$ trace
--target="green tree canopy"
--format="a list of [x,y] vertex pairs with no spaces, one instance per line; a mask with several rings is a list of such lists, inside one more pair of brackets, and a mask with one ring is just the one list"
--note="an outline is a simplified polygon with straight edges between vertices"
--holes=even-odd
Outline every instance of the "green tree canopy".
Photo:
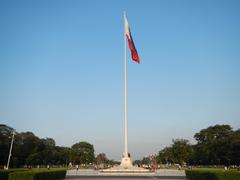
[[192,147],[189,142],[188,140],[182,139],[175,139],[177,140],[173,140],[173,144],[169,147],[167,147],[160,151],[157,158],[158,162],[163,163],[173,163],[184,164],[185,162],[189,162],[190,159],[192,155],[193,151]]
[[228,125],[215,125],[202,130],[194,135],[195,140],[196,139],[197,143],[194,148],[194,154],[193,161],[197,164],[201,164],[205,165],[210,164],[215,165],[219,165],[240,164],[239,160],[240,150],[239,151],[240,143],[240,136],[238,135],[238,131],[233,131],[232,127]]
[[86,164],[93,163],[95,159],[94,152],[94,146],[91,144],[87,142],[80,142],[78,143],[77,143],[73,145],[72,144],[73,155],[75,162],[75,163],[80,164]]
[[14,129],[6,125],[2,124],[0,124],[0,165],[6,165],[9,152],[9,151],[11,140],[13,130]]

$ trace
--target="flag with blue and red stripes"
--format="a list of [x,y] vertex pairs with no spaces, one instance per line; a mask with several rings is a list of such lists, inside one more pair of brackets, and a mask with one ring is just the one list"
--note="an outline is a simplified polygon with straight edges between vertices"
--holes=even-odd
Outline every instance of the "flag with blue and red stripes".
[[132,59],[138,63],[138,64],[140,63],[140,59],[138,55],[138,53],[135,47],[131,33],[130,28],[130,27],[126,18],[125,19],[125,31],[128,42],[129,48],[131,52]]

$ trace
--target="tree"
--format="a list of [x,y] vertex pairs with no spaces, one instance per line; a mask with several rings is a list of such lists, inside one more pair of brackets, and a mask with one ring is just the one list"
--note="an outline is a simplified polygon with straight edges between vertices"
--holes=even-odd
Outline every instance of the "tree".
[[9,151],[11,140],[13,130],[14,129],[8,126],[3,124],[0,124],[0,166],[3,166],[7,164],[7,162]]
[[[20,133],[16,133],[15,137],[12,151],[12,155],[10,163],[10,167],[18,167],[26,165],[45,165],[49,164],[60,165],[66,165],[70,163],[68,162],[73,162],[85,164],[94,162],[94,146],[86,142],[81,142],[76,144],[72,146],[72,148],[56,146],[54,139],[50,138],[40,138],[36,136],[31,132],[22,132]],[[6,165],[10,146],[13,129],[6,125],[1,124],[0,127],[0,166]]]
[[182,139],[175,139],[177,140],[173,140],[173,144],[169,147],[167,147],[160,151],[158,155],[157,160],[160,163],[177,163],[182,165],[187,162],[189,162],[190,159],[192,155],[193,151],[192,147],[189,142],[188,140]]
[[91,144],[87,142],[81,142],[74,144],[72,147],[73,152],[72,156],[73,158],[73,162],[77,164],[86,164],[93,163],[95,159],[94,152],[94,146]]
[[209,154],[209,150],[207,146],[201,144],[197,144],[192,146],[193,150],[193,154],[190,160],[190,164],[193,165],[207,165],[209,161],[208,160]]
[[56,145],[55,140],[51,138],[48,138],[48,137],[44,139],[41,139],[42,141],[46,146],[47,147],[52,148],[50,147],[55,147]]
[[108,158],[107,158],[105,153],[101,153],[97,155],[96,159],[96,163],[99,169],[100,168],[105,168],[108,162]]
[[[188,140],[180,139],[173,140],[173,144],[159,151],[157,158],[158,163],[176,163],[183,164],[186,162],[195,165],[195,164],[204,165],[240,165],[240,129],[234,131],[230,125],[215,125],[201,130],[193,136],[197,140],[197,144],[191,146]],[[10,163],[10,167],[18,167],[26,165],[45,165],[49,164],[60,165],[66,165],[70,162],[77,164],[89,164],[95,162],[94,153],[94,146],[86,142],[80,142],[75,144],[70,148],[57,146],[53,138],[40,138],[36,136],[31,132],[24,132],[18,133],[16,132],[12,151],[12,155]],[[0,166],[6,165],[11,141],[12,133],[14,129],[6,125],[0,124]],[[116,164],[117,162],[108,160],[104,153],[100,153],[96,158],[96,162],[101,163]],[[136,162],[138,165],[142,164],[151,165],[152,160],[150,156],[145,158],[141,161]]]
[[71,161],[71,157],[70,159],[71,155],[72,149],[67,147],[57,147],[59,146],[56,147],[58,152],[58,156],[59,164],[63,164],[68,165]]
[[159,152],[157,159],[157,162],[160,163],[166,164],[169,163],[173,163],[174,161],[173,153],[172,152],[172,148],[170,147],[166,147],[160,151]]
[[36,153],[38,150],[38,145],[40,141],[41,140],[37,137],[31,132],[24,132],[16,135],[15,142],[15,148],[13,148],[14,153],[13,154],[13,158],[15,158],[15,165],[18,166],[27,164],[27,158],[32,154]]
[[97,164],[106,164],[108,160],[105,153],[101,153],[97,155],[96,160]]
[[231,127],[232,126],[226,125],[215,125],[202,130],[194,135],[195,140],[196,138],[197,144],[194,149],[195,149],[195,154],[194,156],[196,159],[197,164],[202,164],[223,165],[228,165],[231,163],[231,159],[232,159],[236,158],[232,156],[232,151],[237,145],[233,143],[238,141],[237,135],[235,141],[233,141],[234,137],[234,132]]
[[236,165],[240,165],[240,129],[236,130],[233,134],[232,139],[231,137],[230,149],[231,153],[230,151],[230,163]]
[[174,161],[174,162],[182,165],[187,162],[189,162],[190,159],[192,155],[193,151],[193,150],[188,140],[182,139],[175,139],[177,140],[173,140],[172,150]]
[[142,165],[142,160],[135,160],[134,162],[133,160],[133,165],[135,165],[139,167]]
[[45,138],[47,139],[40,139],[38,144],[34,152],[30,154],[26,160],[26,163],[32,165],[40,165],[38,164],[45,165],[49,164],[62,165],[66,164],[65,165],[69,163],[70,155],[70,148],[55,146],[55,142],[54,140],[50,138]]
[[151,159],[148,157],[144,157],[142,160],[142,164],[146,165],[150,165],[151,163]]
[[198,143],[202,143],[209,144],[213,143],[215,141],[221,140],[225,140],[227,138],[231,135],[232,135],[233,131],[231,127],[232,126],[226,125],[214,125],[216,126],[211,126],[207,128],[202,130],[198,133],[195,134],[194,137]]

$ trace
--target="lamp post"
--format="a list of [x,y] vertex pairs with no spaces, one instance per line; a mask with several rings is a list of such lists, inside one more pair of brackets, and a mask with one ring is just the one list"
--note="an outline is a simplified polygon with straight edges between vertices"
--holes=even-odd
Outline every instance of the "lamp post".
[[12,138],[9,152],[8,160],[6,169],[8,170],[11,156],[12,150],[12,148],[14,140],[15,131],[13,130],[12,134]]

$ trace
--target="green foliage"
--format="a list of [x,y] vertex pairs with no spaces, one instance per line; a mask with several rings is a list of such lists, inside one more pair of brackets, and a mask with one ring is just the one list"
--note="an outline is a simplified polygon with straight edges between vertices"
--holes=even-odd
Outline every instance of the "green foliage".
[[185,162],[192,165],[240,165],[240,130],[235,131],[228,125],[215,125],[202,130],[194,135],[197,142],[198,143],[194,145],[190,145],[187,140],[173,140],[173,145],[165,148],[160,151],[157,158],[159,163],[175,163],[182,164]]
[[171,147],[166,147],[160,151],[157,158],[158,163],[162,163],[164,164],[169,163],[173,163],[174,161],[174,159]]
[[42,180],[53,180],[65,178],[66,174],[66,170],[31,170],[33,171],[17,172],[16,172],[9,174],[9,180]]
[[194,170],[185,170],[186,176],[188,180],[217,180],[217,179],[214,174],[214,173],[210,171]]
[[99,153],[96,158],[96,164],[106,164],[108,161],[108,159],[105,153]]
[[[181,139],[174,140],[172,145],[161,150],[157,157],[157,163],[174,163],[182,164],[186,163],[192,165],[240,165],[240,130],[235,131],[228,125],[214,125],[216,126],[211,126],[196,133],[194,137],[198,143],[191,146],[187,140]],[[81,142],[74,144],[71,148],[67,147],[62,147],[56,146],[55,141],[50,138],[46,138],[42,139],[36,136],[31,132],[24,132],[20,133],[16,133],[11,156],[10,167],[18,167],[28,165],[32,166],[43,165],[67,165],[71,162],[73,164],[82,164],[84,165],[96,162],[103,163],[107,162],[107,164],[116,164],[105,159],[103,155],[102,155],[95,159],[94,152],[94,146],[87,142]],[[6,165],[7,161],[13,128],[0,124],[0,166],[2,167]],[[140,164],[151,164],[152,160],[145,157]]]
[[8,156],[9,150],[13,128],[7,126],[2,124],[0,124],[0,165],[2,165],[6,164]]
[[0,179],[3,180],[8,180],[8,175],[12,172],[14,171],[6,170],[0,170]]
[[[86,142],[76,143],[78,144],[73,145],[73,148],[56,146],[54,139],[50,138],[44,138],[42,139],[36,136],[31,132],[23,132],[21,133],[16,133],[13,145],[12,154],[10,164],[11,168],[15,167],[19,167],[27,165],[33,166],[44,165],[44,166],[49,165],[68,165],[70,162],[75,163],[91,163],[95,161],[94,154],[94,146]],[[0,125],[0,166],[6,165],[8,156],[11,139],[13,128],[5,125]]]
[[195,140],[196,138],[197,144],[193,147],[194,149],[194,154],[192,158],[192,164],[211,165],[229,165],[231,164],[240,165],[240,150],[239,152],[240,144],[240,135],[239,131],[233,131],[231,127],[228,125],[215,125],[202,130],[194,135]]
[[72,156],[75,161],[74,163],[79,164],[86,164],[93,163],[95,159],[94,152],[94,146],[91,144],[87,142],[81,142],[77,143],[72,146],[72,150],[73,150]]
[[151,163],[151,159],[148,157],[144,157],[141,162],[143,164],[150,165]]
[[186,170],[185,172],[188,180],[239,180],[240,178],[240,173],[237,171],[233,171],[215,170]]
[[32,172],[17,172],[9,174],[9,176],[8,180],[24,180],[22,179],[27,180],[33,180],[34,178],[34,173]]
[[190,145],[188,140],[180,139],[175,139],[177,140],[173,140],[173,142],[172,146],[164,148],[164,149],[160,151],[157,158],[159,163],[173,163],[184,164],[184,163],[189,161],[190,157],[192,156],[193,150],[191,145]]
[[26,169],[11,169],[9,170],[0,170],[0,180],[8,180],[8,176],[10,173],[22,171],[26,171]]
[[193,151],[191,146],[188,140],[180,139],[176,139],[178,140],[173,140],[172,151],[175,163],[177,163],[183,165],[185,162],[189,161],[189,160],[192,155]]

